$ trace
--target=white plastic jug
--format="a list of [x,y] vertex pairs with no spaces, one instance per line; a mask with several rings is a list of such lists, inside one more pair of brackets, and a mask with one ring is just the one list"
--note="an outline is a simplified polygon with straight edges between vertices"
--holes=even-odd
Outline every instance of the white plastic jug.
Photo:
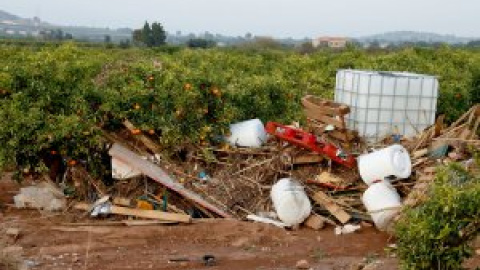
[[289,226],[297,225],[303,222],[311,213],[311,204],[307,195],[304,190],[303,186],[298,182],[290,178],[283,178],[273,185],[271,191],[271,198],[279,219]]
[[227,141],[233,146],[252,147],[260,147],[267,139],[267,134],[264,127],[263,123],[258,118],[250,120],[233,124],[230,125],[230,130],[231,136],[227,137]]
[[362,201],[365,206],[367,210],[370,214],[374,223],[379,230],[387,230],[388,226],[397,213],[400,211],[402,205],[400,197],[396,190],[390,183],[385,181],[381,181],[373,184],[365,191],[362,197]]
[[367,185],[371,185],[375,181],[380,180],[384,180],[385,177],[393,175],[394,176],[401,179],[410,177],[411,171],[411,160],[408,151],[403,146],[395,144],[388,147],[368,154],[362,155],[358,157],[358,166],[360,174],[363,180]]

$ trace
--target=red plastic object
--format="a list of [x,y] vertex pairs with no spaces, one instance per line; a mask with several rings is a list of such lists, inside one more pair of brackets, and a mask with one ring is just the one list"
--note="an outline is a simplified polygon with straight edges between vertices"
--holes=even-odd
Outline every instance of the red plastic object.
[[319,141],[315,135],[302,130],[291,127],[286,126],[275,122],[268,122],[266,125],[266,131],[270,134],[278,138],[300,147],[313,151],[326,156],[335,162],[350,168],[356,167],[356,159],[352,155],[344,153],[341,149],[330,143]]

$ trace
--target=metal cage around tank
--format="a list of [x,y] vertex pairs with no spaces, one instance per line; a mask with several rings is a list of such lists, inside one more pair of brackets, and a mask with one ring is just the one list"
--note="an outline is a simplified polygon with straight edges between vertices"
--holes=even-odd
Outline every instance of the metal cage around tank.
[[359,70],[338,70],[336,78],[335,101],[349,105],[351,110],[346,120],[349,128],[354,129],[370,141],[375,141],[389,134],[397,134],[411,137],[434,123],[437,104],[438,90],[438,78],[434,76],[404,72],[386,72]]

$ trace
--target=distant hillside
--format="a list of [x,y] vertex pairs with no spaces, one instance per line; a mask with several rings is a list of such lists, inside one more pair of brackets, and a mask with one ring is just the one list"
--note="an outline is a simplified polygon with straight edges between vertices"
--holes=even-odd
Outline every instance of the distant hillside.
[[0,10],[0,20],[22,20],[22,18],[17,16],[4,11]]
[[116,29],[75,26],[70,26],[54,25],[40,20],[40,18],[22,18],[4,11],[0,10],[0,37],[41,37],[47,33],[60,30],[73,36],[73,38],[80,40],[103,42],[108,35],[113,42],[116,42],[132,38],[131,37],[132,30],[127,28]]
[[404,31],[395,31],[363,37],[356,39],[362,42],[371,42],[375,41],[389,43],[395,43],[416,42],[439,43],[458,44],[467,43],[470,41],[475,40],[475,38],[462,37],[458,37],[454,35],[443,35],[434,33],[426,32]]

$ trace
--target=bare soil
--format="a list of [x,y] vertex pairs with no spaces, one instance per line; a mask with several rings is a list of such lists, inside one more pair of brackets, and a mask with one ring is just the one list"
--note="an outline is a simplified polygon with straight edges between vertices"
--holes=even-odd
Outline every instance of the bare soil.
[[[225,269],[294,269],[298,260],[307,260],[312,269],[359,269],[354,266],[364,261],[379,261],[375,269],[398,269],[397,261],[385,252],[385,248],[394,241],[389,236],[372,228],[365,227],[353,234],[335,236],[332,225],[318,232],[305,228],[290,232],[270,225],[232,220],[223,220],[217,219],[185,225],[171,225],[137,226],[133,227],[99,225],[107,221],[90,219],[81,212],[73,212],[52,214],[33,210],[19,210],[10,206],[13,202],[12,198],[18,188],[16,183],[3,179],[0,183],[0,224],[2,232],[9,228],[20,228],[20,236],[16,239],[2,234],[2,238],[10,246],[19,246],[23,248],[22,259],[30,261],[31,269]],[[202,259],[204,255],[213,255],[216,261],[214,266],[206,266]],[[83,226],[69,224],[73,222],[80,222],[88,224]],[[182,262],[171,262],[175,260]]]

